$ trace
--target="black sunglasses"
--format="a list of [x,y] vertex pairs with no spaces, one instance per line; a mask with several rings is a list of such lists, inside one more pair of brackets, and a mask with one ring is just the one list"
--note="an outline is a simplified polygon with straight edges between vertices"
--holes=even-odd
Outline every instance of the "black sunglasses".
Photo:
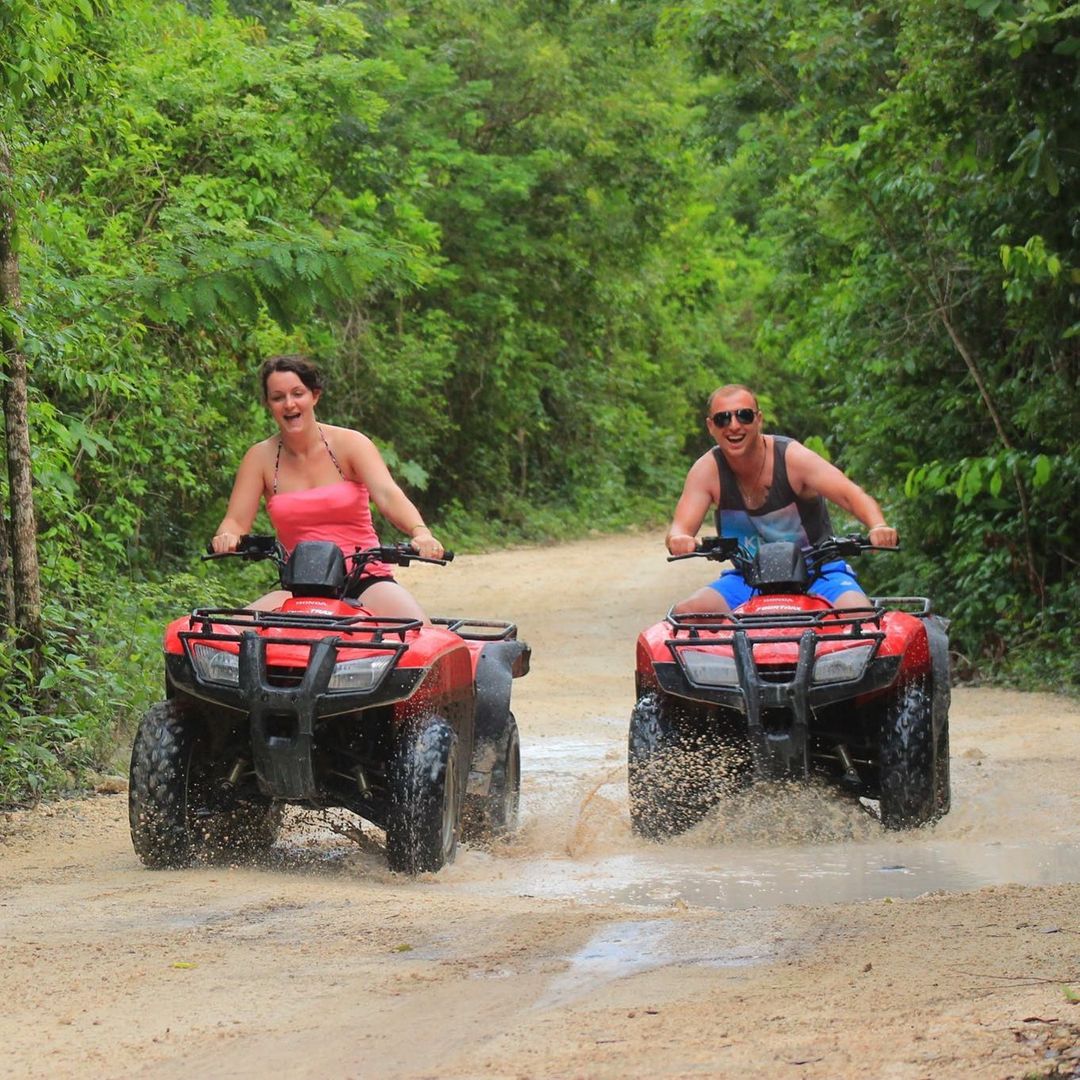
[[758,414],[758,410],[750,408],[741,408],[734,410],[724,410],[713,413],[710,419],[715,426],[721,428],[729,426],[733,418],[737,419],[741,424],[746,425],[751,424]]

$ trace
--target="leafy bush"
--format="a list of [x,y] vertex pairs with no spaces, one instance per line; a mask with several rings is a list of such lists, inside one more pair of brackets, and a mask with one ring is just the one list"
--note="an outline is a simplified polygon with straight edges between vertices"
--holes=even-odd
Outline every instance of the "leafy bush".
[[46,626],[41,675],[35,683],[25,650],[19,648],[11,632],[0,639],[0,805],[19,803],[52,791],[76,787],[95,771],[126,771],[126,756],[139,717],[152,702],[164,696],[161,635],[168,620],[198,605],[239,603],[264,590],[258,582],[203,573],[178,573],[155,581],[87,582],[84,589],[74,591],[64,606],[50,601],[45,613]]

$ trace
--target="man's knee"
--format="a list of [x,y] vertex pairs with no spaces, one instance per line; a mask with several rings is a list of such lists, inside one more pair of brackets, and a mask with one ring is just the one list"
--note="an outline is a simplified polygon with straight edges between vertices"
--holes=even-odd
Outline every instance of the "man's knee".
[[730,611],[730,607],[719,592],[711,588],[707,588],[698,591],[685,599],[675,604],[672,609],[674,614],[681,615],[699,613],[725,613]]
[[838,609],[846,609],[870,607],[871,606],[869,598],[860,590],[848,590],[841,594],[832,602],[831,606]]

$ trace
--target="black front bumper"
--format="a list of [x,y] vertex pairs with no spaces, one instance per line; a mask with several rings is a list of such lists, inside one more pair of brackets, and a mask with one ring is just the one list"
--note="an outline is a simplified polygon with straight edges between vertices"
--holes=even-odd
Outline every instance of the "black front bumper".
[[333,638],[302,642],[311,647],[306,667],[296,680],[281,684],[269,676],[266,661],[267,644],[283,644],[282,640],[268,641],[250,630],[241,636],[237,683],[211,682],[200,677],[188,655],[168,655],[165,662],[170,696],[178,693],[234,714],[233,720],[246,717],[254,766],[262,790],[273,799],[310,800],[320,795],[313,764],[314,732],[317,720],[399,702],[412,696],[426,669],[394,667],[384,673],[371,689],[363,691],[329,691],[328,686],[338,655],[338,642]]
[[[814,710],[888,688],[896,680],[902,658],[896,655],[872,657],[859,678],[841,682],[814,683],[812,679],[819,638],[812,630],[803,631],[798,640],[798,660],[794,669],[780,676],[758,667],[753,658],[753,641],[745,632],[736,630],[730,640],[735,662],[738,685],[705,685],[691,681],[683,666],[677,662],[655,663],[653,669],[661,690],[671,697],[736,711],[746,716],[746,728],[756,773],[762,778],[809,777],[809,730]],[[786,712],[790,720],[785,728],[775,724],[775,715]],[[680,641],[675,646],[699,648],[706,643]],[[770,711],[770,724],[765,727],[764,712]]]

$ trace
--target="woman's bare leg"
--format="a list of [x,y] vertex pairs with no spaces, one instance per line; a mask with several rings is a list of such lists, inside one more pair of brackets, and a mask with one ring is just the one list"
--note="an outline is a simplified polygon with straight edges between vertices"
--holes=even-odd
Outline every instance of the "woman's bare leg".
[[367,587],[357,601],[372,614],[378,616],[417,619],[426,625],[430,623],[423,609],[407,590],[397,582],[378,582]]
[[283,590],[275,590],[257,599],[246,606],[249,610],[266,611],[271,611],[280,608],[287,599],[292,595],[289,591]]
[[[395,582],[380,582],[371,585],[364,591],[358,602],[374,615],[381,616],[416,619],[426,624],[428,620],[422,608],[406,589]],[[246,605],[249,610],[260,611],[272,611],[278,609],[292,594],[286,590],[275,590]]]

